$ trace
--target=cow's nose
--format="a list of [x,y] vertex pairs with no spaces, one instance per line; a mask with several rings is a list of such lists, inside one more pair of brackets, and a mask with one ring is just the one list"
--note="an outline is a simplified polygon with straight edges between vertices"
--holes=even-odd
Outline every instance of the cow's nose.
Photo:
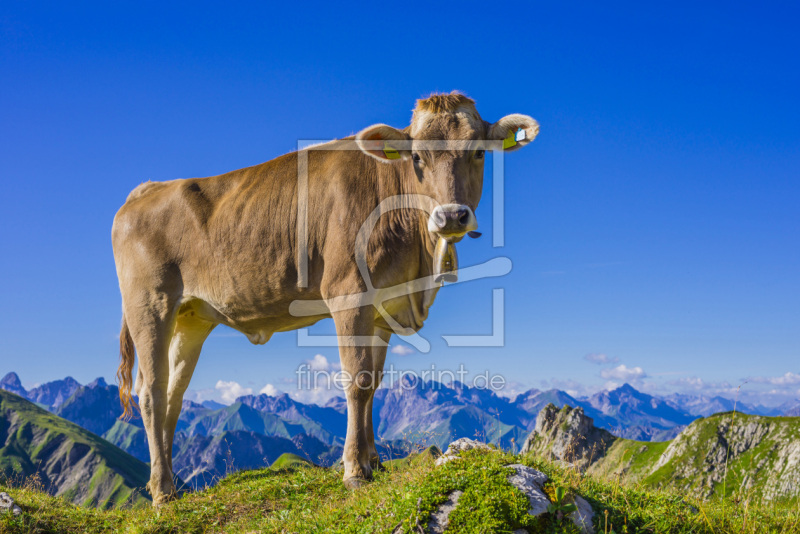
[[431,214],[428,225],[429,231],[444,236],[462,236],[468,232],[477,229],[477,221],[471,208],[465,205],[457,204],[445,204],[435,208]]

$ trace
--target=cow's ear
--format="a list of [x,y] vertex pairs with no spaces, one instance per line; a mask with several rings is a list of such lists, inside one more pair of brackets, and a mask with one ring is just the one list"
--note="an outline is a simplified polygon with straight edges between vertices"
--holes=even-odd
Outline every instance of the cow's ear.
[[539,125],[537,121],[527,115],[517,114],[512,114],[504,117],[495,123],[487,126],[487,139],[492,140],[503,140],[503,150],[508,151],[516,150],[532,141],[539,134]]
[[402,131],[384,124],[377,124],[366,128],[358,133],[355,137],[355,139],[360,149],[367,154],[385,163],[403,159],[409,156],[410,152],[406,146],[411,139],[407,134]]

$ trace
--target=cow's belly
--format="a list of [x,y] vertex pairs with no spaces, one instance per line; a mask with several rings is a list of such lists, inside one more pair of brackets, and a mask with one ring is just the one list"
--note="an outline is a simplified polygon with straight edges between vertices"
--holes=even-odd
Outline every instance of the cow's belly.
[[[330,315],[324,314],[310,316],[296,317],[288,313],[269,314],[262,312],[247,312],[231,313],[231,310],[218,306],[199,298],[193,297],[184,300],[178,312],[178,318],[196,318],[200,320],[217,324],[222,324],[243,333],[253,344],[261,345],[267,342],[275,332],[289,331],[308,327]],[[284,306],[271,306],[272,309],[281,308],[288,310],[288,303]]]
[[[295,330],[311,326],[321,320],[330,317],[330,312],[320,310],[320,314],[296,316],[288,312],[290,303],[273,304],[269,307],[273,313],[259,312],[255,310],[248,311],[227,309],[196,297],[191,297],[184,300],[179,310],[179,318],[195,318],[216,324],[222,324],[241,332],[254,344],[260,345],[266,343],[274,333]],[[380,302],[375,302],[375,324],[379,328],[402,335],[409,335],[419,330],[427,319],[428,311],[438,290],[434,289],[400,296]],[[274,313],[276,310],[286,310],[286,313]],[[383,312],[378,308],[382,305]]]

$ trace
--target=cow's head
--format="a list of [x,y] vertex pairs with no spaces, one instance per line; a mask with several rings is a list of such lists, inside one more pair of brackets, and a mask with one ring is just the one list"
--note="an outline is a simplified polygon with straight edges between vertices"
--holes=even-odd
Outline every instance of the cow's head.
[[[357,134],[356,140],[363,151],[383,163],[407,166],[413,192],[432,198],[437,203],[428,220],[428,231],[452,242],[460,240],[466,233],[477,229],[477,221],[474,212],[481,198],[484,168],[485,148],[479,141],[503,141],[503,151],[517,150],[534,139],[539,131],[539,124],[529,116],[517,114],[509,115],[492,124],[483,120],[475,108],[474,101],[464,95],[454,92],[449,94],[436,94],[418,101],[409,127],[399,130],[384,124],[370,126]],[[464,141],[443,147],[427,141]]]

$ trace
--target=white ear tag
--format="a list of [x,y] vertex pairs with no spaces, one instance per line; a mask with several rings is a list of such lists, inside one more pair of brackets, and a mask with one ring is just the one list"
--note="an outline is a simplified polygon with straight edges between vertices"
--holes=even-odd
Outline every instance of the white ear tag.
[[520,129],[516,132],[515,136],[515,140],[519,142],[526,139],[526,132],[524,129]]

